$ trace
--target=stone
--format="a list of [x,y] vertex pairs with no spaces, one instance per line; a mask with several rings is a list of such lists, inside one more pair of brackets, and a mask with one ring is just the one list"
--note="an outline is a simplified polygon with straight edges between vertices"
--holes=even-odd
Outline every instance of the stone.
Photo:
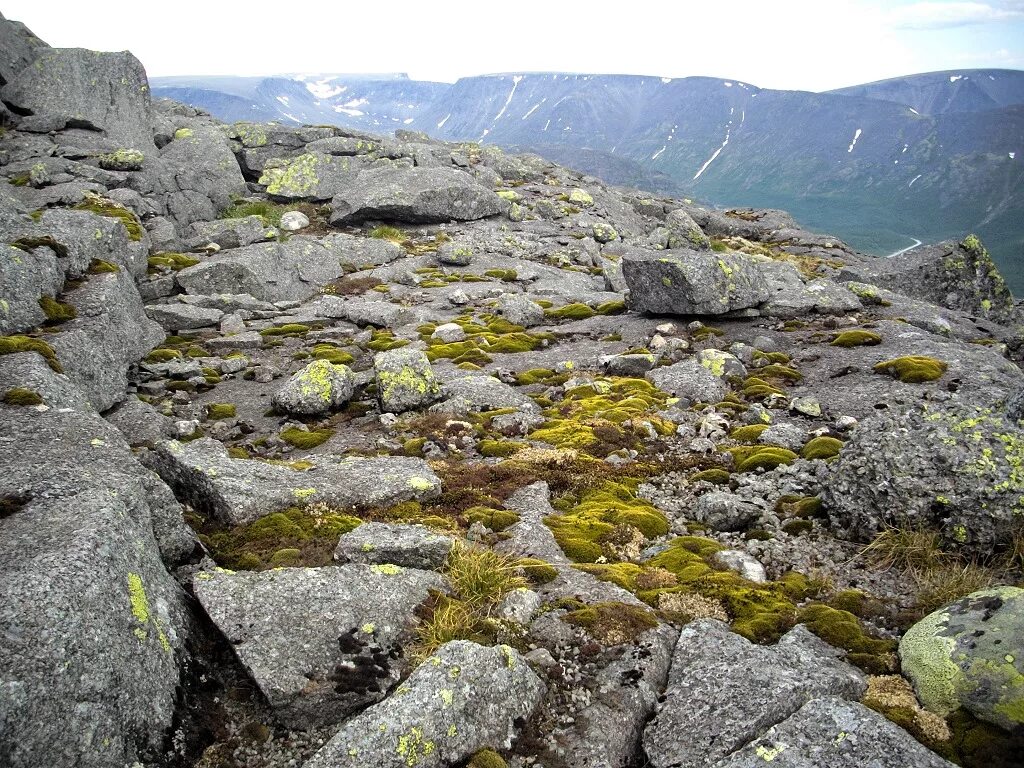
[[0,356],[0,391],[29,385],[44,396],[47,409],[0,405],[0,497],[5,503],[0,535],[0,624],[0,753],[11,768],[30,768],[42,764],[107,768],[113,765],[130,765],[162,751],[176,721],[177,694],[191,629],[185,595],[161,563],[179,564],[196,543],[187,535],[178,504],[165,485],[137,463],[118,430],[98,416],[66,377],[55,374],[34,354]]
[[758,506],[734,494],[725,492],[710,492],[702,495],[698,498],[694,510],[695,519],[705,524],[713,530],[720,531],[741,531],[746,529],[761,515],[762,511]]
[[608,375],[637,378],[641,378],[655,367],[657,359],[652,353],[639,353],[635,354],[611,355],[599,357],[598,364]]
[[327,295],[322,297],[311,306],[319,316],[346,320],[360,327],[372,326],[382,328],[392,328],[407,322],[409,311],[382,298],[376,300],[368,299],[352,299]]
[[1019,430],[1001,411],[954,402],[924,403],[905,412],[878,415],[860,420],[835,461],[822,495],[833,526],[855,540],[869,541],[886,526],[940,530],[944,549],[985,557],[1001,546],[1009,546],[1019,521],[1020,500],[1024,494],[1024,481],[1018,469],[1024,453],[1024,443]]
[[[33,66],[24,67],[0,91],[0,98],[23,114],[51,115],[91,126],[125,148],[153,152],[152,116],[148,83],[143,65],[129,52],[99,52],[76,48],[39,48]],[[104,98],[96,98],[96,83],[104,83]]]
[[441,482],[424,460],[404,457],[339,457],[332,454],[309,455],[303,460],[313,466],[306,470],[252,460],[230,458],[224,445],[209,437],[185,443],[170,441],[161,444],[144,459],[178,494],[198,511],[228,525],[243,525],[273,512],[313,503],[322,503],[339,510],[363,509],[392,506],[405,501],[433,498],[440,493]]
[[301,200],[324,201],[351,188],[366,165],[361,157],[333,156],[315,152],[307,152],[292,158],[274,157],[267,161],[257,183],[266,186],[267,194],[273,198],[284,200]]
[[430,590],[445,590],[445,580],[439,574],[406,568],[351,564],[328,568],[283,568],[260,572],[201,571],[192,581],[197,599],[230,645],[282,723],[288,727],[304,729],[338,723],[346,716],[380,700],[408,669],[408,661],[402,658],[401,647],[414,638],[415,609],[428,598]]
[[766,445],[777,445],[798,453],[807,441],[808,437],[806,429],[796,424],[786,423],[779,423],[771,425],[758,436],[757,442]]
[[39,302],[42,296],[55,296],[63,286],[64,280],[63,270],[59,266],[56,253],[48,247],[40,247],[20,249],[9,245],[0,245],[0,318],[0,335],[7,335],[31,329],[47,320]]
[[300,211],[289,211],[282,214],[280,221],[280,229],[287,231],[297,231],[310,226],[310,221],[308,217]]
[[370,219],[418,223],[442,223],[450,221],[466,221],[500,215],[507,204],[493,192],[462,171],[443,168],[418,168],[414,169],[383,169],[363,172],[347,188],[332,199],[330,222],[333,226],[355,223]]
[[36,55],[36,50],[40,48],[44,49],[50,47],[37,37],[21,22],[6,19],[0,14],[0,82],[7,83],[14,79],[17,73],[29,66]]
[[667,248],[672,249],[687,249],[703,251],[711,250],[711,244],[709,239],[685,209],[680,208],[670,212],[667,216],[665,222],[665,227],[668,231]]
[[835,657],[839,653],[799,625],[773,646],[757,646],[729,630],[725,623],[712,619],[703,619],[684,626],[674,650],[668,684],[657,714],[645,730],[642,742],[651,766],[661,768],[684,765],[714,765],[716,760],[730,755],[797,711],[808,699],[832,695],[855,699],[862,695],[867,686],[861,673]]
[[508,322],[527,328],[545,323],[544,309],[537,304],[521,294],[504,293],[498,300],[497,312]]
[[852,291],[827,278],[817,278],[805,281],[795,266],[789,263],[769,261],[757,264],[768,286],[769,298],[760,308],[763,314],[784,319],[797,318],[814,312],[835,315],[862,309],[861,301]]
[[541,607],[542,600],[538,592],[525,588],[520,588],[508,593],[495,610],[496,618],[514,622],[523,626],[528,626]]
[[199,221],[191,224],[191,235],[185,238],[190,248],[202,248],[212,243],[217,245],[221,249],[234,249],[244,247],[267,239],[268,232],[273,232],[262,217],[254,215],[240,218],[218,219],[211,221]]
[[520,409],[526,412],[538,413],[540,409],[530,397],[516,388],[502,382],[492,376],[482,375],[469,375],[445,381],[441,387],[440,397],[444,401],[432,406],[430,410],[451,413],[468,413],[510,408]]
[[334,553],[334,559],[340,563],[384,564],[389,563],[408,568],[435,570],[443,566],[454,543],[453,538],[421,525],[395,524],[375,522],[368,522],[341,536]]
[[729,391],[728,385],[720,378],[694,360],[688,359],[669,366],[658,367],[648,372],[645,376],[654,386],[688,403],[702,402],[707,403],[716,403],[721,401]]
[[179,303],[147,305],[145,309],[146,316],[156,322],[166,331],[171,332],[217,326],[224,314],[221,310],[211,309]]
[[244,349],[259,349],[262,345],[263,337],[255,331],[241,333],[210,339],[203,343],[211,352],[227,352]]
[[164,339],[165,335],[160,326],[147,318],[133,279],[125,270],[91,276],[83,286],[64,295],[64,300],[76,308],[77,317],[61,325],[59,332],[47,338],[66,374],[83,392],[97,410],[102,412],[125,398],[128,369],[146,355]]
[[438,262],[443,265],[456,266],[467,266],[472,262],[473,256],[472,248],[465,245],[459,245],[452,243],[444,243],[438,248],[436,257]]
[[907,731],[865,706],[835,697],[826,697],[810,700],[792,715],[725,759],[714,764],[714,768],[748,768],[768,763],[779,768],[847,768],[953,768],[953,765],[917,742]]
[[938,609],[911,627],[900,640],[899,651],[903,673],[912,683],[924,708],[944,717],[962,706],[977,717],[1011,731],[1024,725],[1024,589],[1007,586],[1000,586],[975,592]]
[[325,746],[304,764],[304,768],[353,768],[372,765],[382,768],[439,768],[462,763],[482,748],[507,749],[520,724],[527,720],[544,695],[544,685],[519,653],[508,646],[484,647],[468,641],[455,641],[446,644],[417,668],[396,693],[345,722]]
[[435,338],[445,343],[449,343],[463,341],[467,336],[465,331],[461,326],[453,322],[451,323],[445,323],[438,326],[431,335],[431,338]]
[[377,397],[382,411],[394,413],[399,413],[424,407],[439,399],[441,390],[433,370],[427,357],[422,351],[408,348],[400,348],[378,353],[374,358],[374,369],[377,388]]
[[806,396],[793,398],[790,403],[790,410],[797,413],[814,418],[822,416],[822,407],[819,401],[815,397]]
[[104,418],[118,428],[131,446],[151,446],[173,436],[174,427],[172,421],[150,405],[133,396],[127,399],[104,414]]
[[696,355],[697,362],[717,377],[725,379],[732,377],[745,378],[747,374],[747,370],[740,360],[730,353],[721,350],[708,348],[701,350]]
[[615,228],[604,222],[595,222],[591,228],[591,233],[595,241],[602,244],[612,242],[619,239],[619,235]]
[[753,556],[741,550],[721,550],[713,554],[714,561],[723,566],[738,573],[742,578],[755,583],[767,583],[767,576],[764,566]]
[[324,416],[341,407],[351,399],[355,388],[354,375],[347,365],[336,365],[324,360],[317,360],[308,364],[300,371],[293,375],[283,387],[274,394],[271,402],[279,410],[292,415],[305,416]]
[[338,261],[329,250],[317,241],[296,236],[282,242],[269,242],[221,252],[197,265],[179,271],[175,279],[188,294],[248,294],[261,301],[274,302],[308,299],[330,282],[339,278],[342,272]]
[[1005,410],[1007,418],[1013,423],[1020,423],[1024,418],[1024,387],[1007,399]]
[[688,250],[645,251],[640,249],[628,249],[622,260],[622,271],[629,289],[627,304],[633,311],[656,314],[697,315],[716,315],[757,306],[769,298],[768,288],[761,271],[751,258],[737,253],[718,253]]

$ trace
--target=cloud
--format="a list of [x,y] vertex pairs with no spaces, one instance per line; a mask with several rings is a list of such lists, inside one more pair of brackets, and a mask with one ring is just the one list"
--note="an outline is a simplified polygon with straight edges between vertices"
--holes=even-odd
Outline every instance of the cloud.
[[889,20],[896,29],[918,30],[928,30],[961,27],[1024,19],[1024,2],[1012,1],[1005,2],[920,2],[897,8],[890,12]]

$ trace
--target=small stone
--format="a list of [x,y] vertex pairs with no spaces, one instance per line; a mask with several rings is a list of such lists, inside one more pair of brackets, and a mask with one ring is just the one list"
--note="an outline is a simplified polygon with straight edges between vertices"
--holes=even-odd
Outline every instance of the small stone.
[[790,404],[790,409],[795,412],[812,417],[820,417],[822,414],[822,408],[819,402],[814,397],[799,397],[793,399]]
[[438,248],[436,256],[439,263],[452,266],[467,266],[472,262],[473,256],[473,252],[471,248],[465,245],[461,245],[450,243],[444,243]]
[[306,215],[299,211],[288,211],[281,216],[280,225],[280,229],[287,231],[297,231],[310,226],[310,220]]
[[438,339],[445,343],[449,343],[463,341],[466,337],[466,333],[464,329],[456,323],[444,323],[437,327],[431,335],[432,338]]

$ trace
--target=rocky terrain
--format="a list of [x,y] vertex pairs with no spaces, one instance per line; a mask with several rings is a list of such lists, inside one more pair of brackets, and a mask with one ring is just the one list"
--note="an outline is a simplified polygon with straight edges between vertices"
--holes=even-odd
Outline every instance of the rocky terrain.
[[1024,724],[1024,479],[1022,314],[979,238],[971,235],[880,262],[833,238],[809,233],[781,210],[720,211],[616,187],[537,158],[400,130],[388,138],[332,127],[220,122],[193,108],[150,97],[145,71],[132,54],[49,48],[21,25],[0,18],[0,678],[0,765],[104,767],[595,766],[1009,766],[1018,764]]

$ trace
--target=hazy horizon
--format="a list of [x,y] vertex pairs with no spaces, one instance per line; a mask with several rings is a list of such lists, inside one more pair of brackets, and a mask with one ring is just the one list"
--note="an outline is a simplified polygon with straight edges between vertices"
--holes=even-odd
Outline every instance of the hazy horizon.
[[387,17],[357,14],[334,5],[307,4],[300,16],[239,13],[237,7],[183,0],[153,19],[141,18],[138,3],[109,0],[101,16],[88,6],[68,3],[57,13],[33,0],[9,0],[2,9],[5,17],[23,22],[52,46],[133,51],[152,77],[259,77],[294,74],[404,73],[414,80],[450,83],[469,76],[538,73],[620,74],[678,79],[699,76],[744,82],[763,88],[818,92],[918,73],[968,69],[1024,69],[1024,0],[998,0],[987,2],[837,0],[827,3],[791,0],[768,4],[747,0],[731,3],[725,16],[719,3],[690,3],[671,8],[643,0],[614,16],[531,0],[492,13],[466,0],[432,4],[392,2]]

